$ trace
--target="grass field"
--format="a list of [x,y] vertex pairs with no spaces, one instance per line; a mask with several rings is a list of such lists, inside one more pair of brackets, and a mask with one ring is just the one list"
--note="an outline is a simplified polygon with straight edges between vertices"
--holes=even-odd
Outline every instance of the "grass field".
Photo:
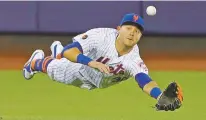
[[104,89],[97,89],[90,91],[77,88],[72,86],[66,85],[52,81],[44,74],[37,74],[32,80],[28,81],[23,78],[21,71],[0,71],[0,120],[71,120],[184,120],[182,119],[191,120],[202,120],[206,119],[206,88],[206,72],[190,72],[184,71],[174,72],[150,71],[150,76],[155,80],[156,80],[161,88],[165,88],[169,82],[176,80],[183,87],[184,101],[182,108],[176,111],[172,112],[155,111],[152,107],[156,102],[156,101],[141,91],[133,79],[128,80],[117,85]]

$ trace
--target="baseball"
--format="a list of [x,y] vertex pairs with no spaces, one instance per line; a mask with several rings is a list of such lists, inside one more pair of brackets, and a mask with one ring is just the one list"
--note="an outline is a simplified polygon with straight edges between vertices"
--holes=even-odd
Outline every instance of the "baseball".
[[147,15],[152,16],[156,15],[156,8],[153,6],[148,6],[146,10]]

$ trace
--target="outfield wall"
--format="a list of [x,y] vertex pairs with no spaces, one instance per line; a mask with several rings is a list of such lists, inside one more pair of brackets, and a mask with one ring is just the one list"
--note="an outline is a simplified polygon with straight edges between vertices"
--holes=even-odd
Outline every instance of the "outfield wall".
[[[146,34],[206,34],[206,28],[204,26],[206,19],[206,14],[203,12],[206,11],[206,2],[196,1],[134,1],[106,1],[102,2],[96,1],[75,1],[49,1],[51,2],[41,1],[1,1],[0,4],[0,32],[31,32],[35,33],[50,32],[57,32],[76,33],[83,32],[89,29],[97,27],[111,27],[115,28],[120,22],[120,21],[125,14],[133,12],[138,14],[142,16],[145,20],[145,24]],[[152,17],[145,14],[146,9],[148,5],[153,5],[157,7],[157,15]]]

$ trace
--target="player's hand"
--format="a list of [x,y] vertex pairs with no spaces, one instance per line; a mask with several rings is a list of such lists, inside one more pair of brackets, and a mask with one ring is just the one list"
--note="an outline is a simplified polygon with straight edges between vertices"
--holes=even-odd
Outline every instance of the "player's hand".
[[110,72],[109,66],[106,65],[100,62],[92,61],[88,63],[88,67],[89,66],[93,68],[95,68],[104,73],[109,74]]
[[182,104],[183,100],[183,95],[181,87],[175,82],[171,82],[173,83],[169,84],[165,91],[163,92],[158,101],[156,105],[155,106],[157,110],[173,111],[180,108]]

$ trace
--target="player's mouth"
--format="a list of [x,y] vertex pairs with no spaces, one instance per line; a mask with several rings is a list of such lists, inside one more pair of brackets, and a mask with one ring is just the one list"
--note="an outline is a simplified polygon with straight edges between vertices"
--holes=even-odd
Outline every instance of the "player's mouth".
[[126,38],[129,40],[133,41],[133,39],[131,38]]

